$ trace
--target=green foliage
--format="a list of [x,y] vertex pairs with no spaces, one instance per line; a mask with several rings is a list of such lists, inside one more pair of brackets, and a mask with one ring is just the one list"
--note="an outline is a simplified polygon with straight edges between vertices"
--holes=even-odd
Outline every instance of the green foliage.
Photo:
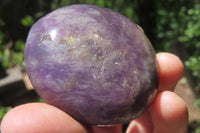
[[[167,0],[164,4],[161,0],[156,3],[157,5],[157,10],[156,8],[157,14],[157,23],[156,27],[157,33],[157,42],[156,46],[158,51],[170,51],[170,47],[171,45],[176,43],[177,42],[182,45],[189,56],[184,62],[186,68],[191,70],[193,75],[197,81],[198,90],[200,87],[200,29],[200,5],[199,0],[195,0],[191,1],[187,0],[181,0],[177,1],[173,0]],[[196,98],[198,99],[195,101],[195,105],[200,109],[200,98]],[[195,133],[200,133],[200,120],[197,124],[198,128],[196,129]]]
[[17,40],[15,43],[15,50],[12,51],[12,52],[13,63],[16,65],[22,65],[23,63],[24,58],[24,54],[25,42],[21,40]]
[[0,57],[2,60],[2,64],[1,64],[4,68],[8,68],[9,66],[9,50],[5,48],[5,46],[4,45],[0,45]]
[[5,69],[16,65],[21,65],[21,66],[23,65],[24,55],[24,49],[25,45],[24,41],[20,40],[17,40],[14,45],[15,46],[12,50],[10,47],[9,49],[7,45],[0,45],[0,57],[2,61],[2,64],[1,64]]
[[200,3],[198,2],[196,2],[193,8],[187,10],[187,17],[185,18],[187,22],[186,25],[185,29],[183,31],[183,35],[178,39],[181,41],[187,43],[186,47],[191,47],[191,45],[196,48],[198,48],[198,51],[195,50],[195,54],[199,54],[200,42],[200,37],[199,39],[200,33],[200,22],[199,24],[200,16]]
[[196,98],[195,104],[200,110],[200,98],[198,98],[197,100]]
[[3,41],[4,37],[4,33],[0,30],[0,45]]
[[[11,41],[6,44],[5,43],[7,39],[5,36],[5,33],[0,30],[0,53],[1,65],[6,69],[13,66],[18,65],[22,65],[23,63],[24,55],[24,51],[25,43],[24,41],[20,39],[14,42],[16,43],[13,43],[13,41]],[[28,16],[26,16],[26,17],[21,20],[23,21],[21,21],[24,26],[31,26],[33,23],[32,17]]]
[[185,18],[187,21],[186,26],[181,37],[179,37],[179,41],[182,41],[185,45],[183,46],[189,50],[191,55],[187,61],[185,63],[186,67],[191,70],[192,70],[194,78],[195,77],[196,77],[199,89],[200,87],[200,51],[200,22],[199,24],[200,18],[200,3],[196,0],[195,0],[194,5],[193,7],[187,10],[186,11],[187,17]]
[[182,15],[186,15],[182,12],[185,12],[181,9],[179,9],[178,4],[180,2],[176,1],[178,2],[170,1],[172,2],[169,1],[164,4],[160,2],[156,3],[158,4],[157,11],[157,32],[158,43],[160,44],[157,44],[159,49],[163,51],[169,51],[169,46],[175,42],[176,40],[177,42],[177,37],[180,36],[181,31],[184,29],[183,22],[180,22],[181,18],[182,20]]
[[45,103],[47,102],[43,101],[45,100],[40,97],[38,101],[38,102]]
[[200,34],[200,22],[199,24],[200,18],[200,4],[198,0],[195,0],[192,2],[186,0],[183,0],[179,1],[169,1],[164,4],[160,3],[156,3],[158,4],[157,15],[158,13],[157,22],[157,31],[158,45],[160,49],[165,51],[169,51],[169,47],[176,42],[179,42],[186,50],[190,57],[184,62],[185,66],[193,72],[193,76],[196,77],[199,84],[198,85],[200,88]]
[[9,52],[6,48],[3,52],[2,57],[3,57],[2,60],[3,60],[2,64],[4,68],[8,68],[9,66]]
[[[198,120],[197,123],[198,126],[196,130],[195,129],[195,133],[200,133],[200,120]],[[198,98],[197,100],[196,98],[195,104],[200,110],[200,98]]]
[[25,16],[25,17],[21,19],[21,23],[25,26],[29,27],[32,26],[34,22],[33,23],[33,18],[30,16],[29,15]]
[[197,123],[199,125],[195,131],[195,133],[200,133],[200,120],[198,120]]
[[[185,66],[191,70],[192,70],[192,72],[193,76],[194,76],[198,79],[196,80],[200,81],[200,67],[199,68],[200,64],[200,56],[199,56],[193,55],[195,56],[190,56],[188,60],[185,62]],[[199,82],[198,82],[198,86],[200,86],[200,82]]]
[[0,106],[0,121],[1,121],[3,117],[11,108],[12,107],[4,107]]

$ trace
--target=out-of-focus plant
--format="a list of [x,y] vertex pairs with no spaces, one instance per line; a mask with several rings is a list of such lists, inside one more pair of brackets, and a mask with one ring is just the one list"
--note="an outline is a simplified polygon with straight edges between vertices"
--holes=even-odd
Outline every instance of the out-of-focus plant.
[[0,121],[1,121],[3,117],[11,108],[12,107],[1,107],[0,105]]
[[[193,2],[185,0],[175,1],[171,0],[171,2],[168,2],[168,6],[160,4],[157,11],[158,16],[157,27],[157,34],[159,41],[158,40],[160,46],[163,51],[164,48],[167,52],[169,49],[170,45],[176,43],[174,42],[178,42],[182,44],[182,47],[184,47],[188,53],[190,57],[184,63],[186,67],[193,71],[193,76],[194,76],[198,79],[199,83],[200,83],[200,34],[200,22],[199,24],[200,18],[200,4],[198,0],[194,0]],[[200,84],[199,85],[200,88]]]
[[187,26],[187,24],[190,20],[188,15],[187,13],[188,7],[186,7],[186,5],[189,6],[191,5],[189,4],[184,3],[188,0],[173,1],[175,0],[170,0],[164,3],[162,1],[157,3],[157,25],[156,30],[157,28],[158,47],[161,50],[169,51],[169,46],[175,42],[179,41],[182,42],[183,42],[182,38],[186,37],[185,33],[184,33]]
[[32,17],[28,15],[23,18],[21,20],[22,25],[27,26],[25,27],[29,27],[32,26],[34,22]]
[[[157,46],[162,50],[169,51],[170,46],[173,44],[179,43],[182,48],[183,46],[186,52],[187,50],[188,57],[184,62],[186,68],[191,70],[192,71],[192,75],[196,78],[197,82],[197,92],[200,92],[200,38],[200,8],[200,4],[198,0],[193,0],[192,2],[188,0],[179,0],[181,1],[168,0],[168,1],[164,3],[158,2],[157,15],[158,13],[157,22],[157,32],[158,42]],[[198,98],[200,94],[197,94],[197,99],[195,103],[195,104],[200,110],[200,99]],[[200,133],[200,120],[198,121],[197,122],[197,128],[195,132],[196,133]]]
[[200,87],[200,52],[200,22],[199,24],[200,18],[200,3],[196,0],[193,8],[187,10],[188,18],[187,26],[186,27],[184,31],[184,35],[179,38],[179,40],[185,43],[185,47],[192,50],[191,51],[192,55],[190,57],[185,63],[186,67],[192,70],[193,72],[193,77],[194,75],[197,79],[198,85]]
[[0,54],[1,64],[4,68],[8,68],[9,66],[9,51],[10,50],[6,49],[5,45],[2,45],[1,43],[0,48]]
[[3,43],[4,41],[4,34],[0,29],[0,61],[2,62],[0,62],[3,67],[6,68],[9,66],[9,51]]
[[[0,55],[2,66],[6,69],[10,67],[18,65],[22,66],[23,64],[24,57],[24,53],[25,41],[21,39],[19,39],[15,41],[12,40],[6,44],[5,43],[6,38],[4,38],[4,34],[0,29]],[[32,26],[34,22],[32,17],[28,15],[21,19],[21,24],[25,27],[30,27]]]
[[23,65],[24,56],[24,52],[25,42],[21,40],[17,40],[15,43],[15,49],[11,51],[12,58],[14,65]]
[[[195,133],[200,133],[200,120],[198,120],[197,123],[198,126],[196,130],[195,129]],[[195,104],[200,110],[200,98],[198,98],[197,100],[196,98]]]
[[200,55],[195,55],[197,54],[194,55],[189,57],[189,58],[185,63],[186,67],[190,69],[191,70],[192,70],[193,77],[194,75],[196,77],[198,82],[197,83],[199,88],[200,86],[200,81],[199,83],[200,79],[200,66],[199,68],[200,64]]
[[198,120],[197,123],[199,125],[195,131],[195,133],[200,133],[200,120]]

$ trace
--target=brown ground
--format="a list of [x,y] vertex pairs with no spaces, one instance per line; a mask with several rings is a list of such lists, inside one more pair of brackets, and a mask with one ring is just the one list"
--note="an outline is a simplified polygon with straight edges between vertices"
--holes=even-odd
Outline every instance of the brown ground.
[[187,105],[189,113],[189,122],[196,121],[196,120],[200,120],[200,110],[195,106],[194,105],[195,100],[195,96],[185,77],[183,77],[178,83],[175,89],[175,93],[181,97],[185,102]]

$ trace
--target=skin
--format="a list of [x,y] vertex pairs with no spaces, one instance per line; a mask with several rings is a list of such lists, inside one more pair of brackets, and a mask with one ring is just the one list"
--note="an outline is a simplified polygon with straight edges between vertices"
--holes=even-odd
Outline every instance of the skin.
[[[186,105],[182,99],[173,92],[175,86],[177,82],[182,76],[184,68],[182,63],[177,56],[169,53],[157,53],[157,59],[159,67],[160,82],[159,87],[159,91],[152,105],[143,115],[136,119],[130,122],[130,124],[127,129],[126,133],[187,133],[188,117],[188,111]],[[6,114],[3,120],[1,125],[1,129],[2,133],[53,133],[51,132],[58,133],[121,133],[122,125],[108,126],[103,126],[99,127],[95,126],[87,126],[82,124],[75,120],[65,113],[57,108],[47,104],[43,103],[29,103],[14,108]]]

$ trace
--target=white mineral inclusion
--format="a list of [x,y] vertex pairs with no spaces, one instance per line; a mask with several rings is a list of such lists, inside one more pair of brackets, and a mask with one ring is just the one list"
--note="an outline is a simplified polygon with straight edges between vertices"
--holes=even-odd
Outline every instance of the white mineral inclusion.
[[52,29],[49,33],[52,41],[56,41],[56,40],[57,36],[56,38],[57,32],[57,30],[56,29]]

